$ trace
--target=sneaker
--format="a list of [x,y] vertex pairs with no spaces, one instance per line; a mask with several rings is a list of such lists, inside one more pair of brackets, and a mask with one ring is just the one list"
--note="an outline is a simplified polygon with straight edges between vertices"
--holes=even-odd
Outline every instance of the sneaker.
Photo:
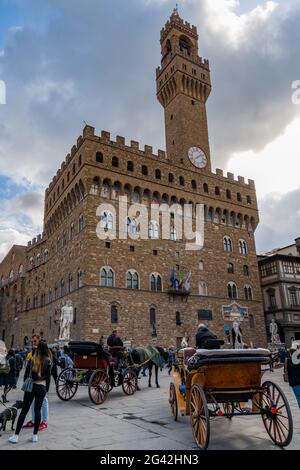
[[33,428],[34,426],[34,422],[31,420],[27,422],[23,427],[24,428]]
[[35,443],[39,442],[38,441],[38,435],[35,435],[33,434],[31,441]]
[[42,431],[47,429],[48,428],[48,424],[45,422],[41,422],[40,426],[39,427],[39,431]]
[[16,435],[14,435],[10,437],[8,441],[13,444],[17,444],[18,442],[18,436]]

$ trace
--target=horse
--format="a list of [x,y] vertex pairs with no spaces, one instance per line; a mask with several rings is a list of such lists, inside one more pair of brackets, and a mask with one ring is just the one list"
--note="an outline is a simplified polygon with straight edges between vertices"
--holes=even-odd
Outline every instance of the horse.
[[[139,349],[134,349],[130,352],[129,356],[133,365],[143,366],[148,368],[149,374],[148,386],[152,388],[152,375],[153,365],[155,368],[155,374],[156,388],[160,388],[158,381],[158,374],[159,366],[157,362],[151,359],[144,361],[141,358],[148,354],[147,348],[137,348]],[[162,365],[167,362],[169,357],[168,353],[163,348],[155,346],[154,348],[159,355],[160,360]],[[139,371],[141,368],[139,366]]]

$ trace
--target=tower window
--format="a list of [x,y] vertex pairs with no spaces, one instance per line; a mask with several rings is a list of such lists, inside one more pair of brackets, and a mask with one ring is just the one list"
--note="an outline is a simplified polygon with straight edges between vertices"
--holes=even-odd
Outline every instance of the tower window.
[[220,196],[220,188],[219,187],[215,187],[215,194],[216,196]]
[[174,175],[170,173],[168,177],[170,183],[173,183],[174,181]]
[[148,167],[144,165],[142,167],[142,173],[144,176],[148,176]]
[[161,178],[161,171],[157,169],[155,173],[155,175],[156,179],[160,180]]
[[187,67],[184,63],[182,67],[183,69],[184,70],[186,71],[187,69]]
[[96,162],[99,163],[103,163],[103,154],[101,152],[97,152],[96,155]]
[[229,199],[230,201],[231,197],[231,192],[232,191],[228,190],[227,189],[226,194],[227,199]]
[[237,200],[238,202],[242,202],[242,198],[241,193],[238,192],[237,195]]
[[184,52],[190,55],[191,49],[191,44],[188,38],[184,36],[181,36],[179,43],[180,48],[181,52]]
[[195,101],[193,100],[191,100],[191,104],[194,105],[195,105]]
[[194,180],[192,180],[191,183],[192,189],[196,190],[197,188],[197,182]]
[[173,113],[170,118],[170,120],[173,120],[173,116],[174,118]]
[[127,170],[131,172],[135,171],[134,170],[134,165],[132,161],[128,161],[127,164]]
[[119,166],[119,160],[118,158],[114,156],[112,159],[112,166],[118,168]]
[[252,204],[251,196],[248,195],[247,198],[247,204],[250,205]]
[[204,193],[208,194],[209,192],[208,184],[206,183],[204,183],[203,188]]
[[180,176],[179,179],[179,183],[182,187],[183,185],[184,187],[185,183],[184,177]]

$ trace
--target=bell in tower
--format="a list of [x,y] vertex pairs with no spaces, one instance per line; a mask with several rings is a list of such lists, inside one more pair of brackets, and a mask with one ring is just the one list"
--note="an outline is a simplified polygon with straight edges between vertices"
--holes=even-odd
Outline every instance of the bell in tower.
[[199,57],[198,48],[198,36],[196,27],[191,25],[180,17],[176,7],[169,20],[161,31],[161,51],[162,55],[161,66],[157,70],[157,96],[165,111],[166,144],[168,159],[178,165],[190,166],[202,171],[211,172],[210,150],[207,120],[206,103],[211,91],[209,62]]

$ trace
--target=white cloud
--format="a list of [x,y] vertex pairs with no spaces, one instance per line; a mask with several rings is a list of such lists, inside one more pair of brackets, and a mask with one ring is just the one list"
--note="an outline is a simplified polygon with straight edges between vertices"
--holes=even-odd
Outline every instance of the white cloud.
[[280,195],[287,193],[300,187],[300,166],[299,147],[300,125],[300,118],[296,118],[292,123],[288,125],[283,134],[278,137],[273,141],[266,145],[264,149],[259,152],[250,151],[246,152],[234,153],[227,165],[227,170],[236,174],[246,175],[250,178],[255,180],[258,197],[261,198],[271,193],[276,193]]

